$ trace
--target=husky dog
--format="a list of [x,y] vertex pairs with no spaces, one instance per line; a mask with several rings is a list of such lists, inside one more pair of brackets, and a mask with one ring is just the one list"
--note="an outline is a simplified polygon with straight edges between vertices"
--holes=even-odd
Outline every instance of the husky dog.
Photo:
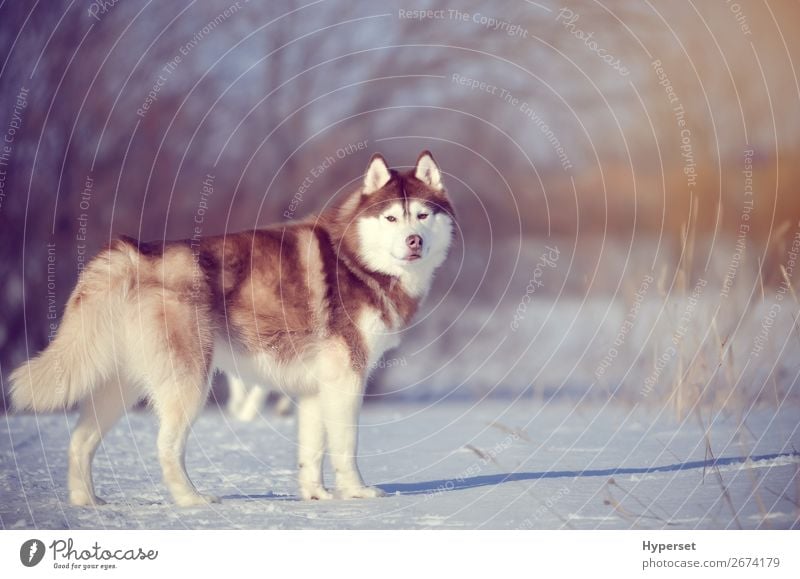
[[411,171],[391,170],[382,156],[373,155],[361,186],[338,205],[308,219],[257,230],[184,241],[140,242],[126,236],[114,240],[85,267],[68,301],[58,333],[47,349],[12,373],[11,399],[16,408],[44,412],[80,403],[80,415],[69,445],[68,489],[73,505],[94,505],[102,502],[95,494],[91,471],[92,458],[102,437],[139,398],[148,398],[160,421],[157,445],[164,481],[177,505],[189,506],[218,501],[197,492],[183,465],[188,431],[206,402],[211,374],[217,369],[246,382],[276,384],[298,400],[300,496],[305,499],[328,499],[335,496],[323,486],[322,467],[326,446],[336,477],[337,498],[376,498],[384,492],[364,484],[356,463],[358,418],[368,373],[385,351],[398,345],[398,332],[408,324],[430,287],[435,270],[443,263],[454,236],[455,216],[438,167],[429,151],[424,151]]

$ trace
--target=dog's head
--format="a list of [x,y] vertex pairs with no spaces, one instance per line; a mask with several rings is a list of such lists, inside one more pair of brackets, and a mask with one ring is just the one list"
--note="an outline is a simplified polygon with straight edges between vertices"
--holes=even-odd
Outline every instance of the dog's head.
[[401,276],[408,273],[431,274],[445,259],[455,233],[455,215],[449,198],[443,184],[440,170],[429,151],[424,151],[419,156],[413,169],[406,171],[391,170],[380,154],[374,154],[368,166],[361,189],[348,200],[350,207],[349,237],[362,264],[369,270],[395,276]]

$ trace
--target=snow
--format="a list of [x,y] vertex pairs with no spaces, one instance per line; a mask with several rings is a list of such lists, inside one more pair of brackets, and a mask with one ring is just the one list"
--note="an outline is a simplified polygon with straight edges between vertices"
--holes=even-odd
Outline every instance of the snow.
[[[800,403],[800,351],[795,321],[799,305],[768,286],[761,295],[759,274],[751,262],[742,263],[731,290],[724,287],[730,255],[717,248],[706,271],[687,276],[684,288],[672,278],[671,258],[660,254],[665,263],[651,266],[659,249],[644,240],[627,249],[612,241],[581,236],[579,248],[566,239],[528,239],[516,246],[510,241],[498,240],[494,258],[486,247],[470,247],[444,264],[431,295],[413,325],[403,333],[400,346],[388,354],[371,378],[374,393],[411,400],[473,399],[487,395],[514,396],[528,392],[562,396],[600,395],[627,400],[640,400],[647,378],[657,378],[648,396],[666,402],[680,373],[693,365],[692,378],[703,383],[705,403],[719,396],[741,406],[766,397],[773,401],[788,397]],[[561,258],[539,275],[535,268],[551,246],[560,247]],[[674,344],[677,350],[656,373],[657,362]],[[483,271],[485,276],[478,287],[463,276],[474,276]],[[582,281],[587,271],[599,271],[589,284]],[[535,277],[543,286],[530,283]]]
[[212,406],[197,421],[187,454],[188,469],[200,491],[221,496],[222,503],[200,508],[178,508],[171,503],[162,484],[155,452],[156,420],[147,410],[132,411],[109,434],[95,459],[96,492],[110,503],[98,508],[74,508],[66,502],[66,446],[75,414],[5,415],[1,448],[0,519],[3,528],[99,528],[372,529],[707,528],[797,528],[800,457],[796,406],[752,410],[743,422],[734,416],[704,415],[714,460],[707,456],[704,430],[695,419],[679,420],[657,409],[617,405],[581,404],[561,398],[549,401],[491,399],[477,403],[382,402],[365,404],[360,435],[360,466],[367,483],[380,485],[389,495],[383,499],[315,502],[299,501],[295,492],[295,419],[264,416],[251,423],[236,422]]

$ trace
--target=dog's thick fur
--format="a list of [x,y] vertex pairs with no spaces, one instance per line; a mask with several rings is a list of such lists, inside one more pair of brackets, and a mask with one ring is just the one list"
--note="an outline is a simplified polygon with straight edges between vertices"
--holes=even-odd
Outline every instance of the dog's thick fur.
[[304,499],[328,499],[333,495],[323,486],[322,465],[326,447],[336,475],[336,492],[346,498],[381,496],[380,489],[365,486],[356,465],[357,420],[369,371],[386,350],[397,345],[397,332],[409,322],[429,288],[435,269],[443,262],[454,235],[454,213],[433,157],[425,150],[411,171],[391,171],[379,154],[370,161],[362,186],[338,205],[312,218],[253,231],[184,241],[144,243],[125,237],[116,239],[87,265],[68,301],[58,333],[48,348],[11,374],[13,406],[42,413],[80,403],[80,418],[70,441],[68,487],[73,505],[100,504],[92,483],[91,460],[102,437],[137,400],[147,396],[159,418],[158,451],[165,483],[178,505],[197,505],[217,500],[197,492],[183,465],[188,429],[206,402],[211,374],[218,369],[246,382],[275,384],[298,400],[300,493]]

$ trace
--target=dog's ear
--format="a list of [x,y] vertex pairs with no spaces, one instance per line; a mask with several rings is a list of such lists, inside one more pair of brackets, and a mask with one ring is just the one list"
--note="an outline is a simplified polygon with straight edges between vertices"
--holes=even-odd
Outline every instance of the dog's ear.
[[442,182],[440,169],[434,160],[430,151],[425,150],[418,157],[416,164],[414,176],[434,190],[438,191],[442,191],[444,187]]
[[377,153],[372,156],[368,165],[364,180],[362,192],[368,195],[382,188],[391,178],[391,173],[384,157],[381,154]]

